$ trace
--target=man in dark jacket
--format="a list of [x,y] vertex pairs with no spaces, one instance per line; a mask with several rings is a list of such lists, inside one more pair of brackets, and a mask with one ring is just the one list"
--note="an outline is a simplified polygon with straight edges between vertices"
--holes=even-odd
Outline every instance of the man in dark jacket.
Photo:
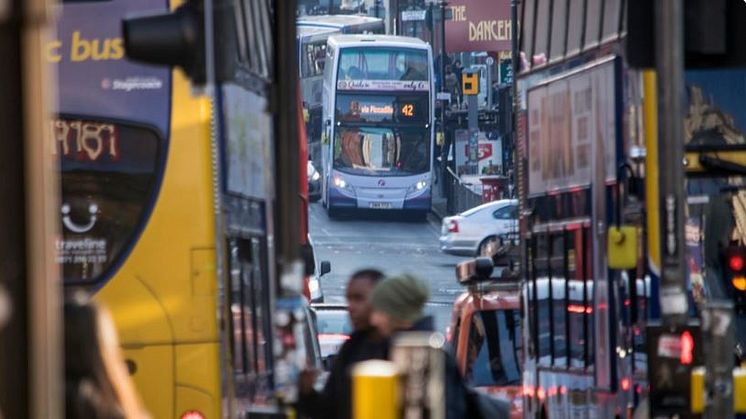
[[348,283],[346,291],[346,298],[351,322],[354,330],[350,337],[341,347],[336,357],[324,388],[322,392],[317,392],[312,388],[318,374],[316,371],[305,371],[301,373],[299,386],[300,394],[298,406],[299,413],[304,417],[309,417],[315,419],[347,419],[352,417],[351,396],[351,382],[350,369],[355,363],[372,359],[385,359],[388,354],[388,342],[379,335],[371,326],[369,321],[371,310],[369,302],[369,295],[375,286],[383,276],[382,272],[372,269],[366,269],[354,273]]

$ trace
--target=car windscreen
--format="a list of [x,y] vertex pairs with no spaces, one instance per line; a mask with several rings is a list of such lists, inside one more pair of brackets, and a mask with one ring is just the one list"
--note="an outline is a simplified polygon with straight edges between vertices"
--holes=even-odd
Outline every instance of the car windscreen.
[[465,377],[472,386],[497,386],[516,385],[520,384],[521,375],[520,364],[522,341],[518,310],[494,310],[476,312],[473,317],[469,337]]
[[352,328],[347,311],[339,310],[317,310],[317,328],[319,334],[339,334],[350,335],[352,332]]
[[430,153],[430,131],[425,128],[414,128],[404,129],[373,127],[339,127],[336,132],[334,144],[334,168],[338,170],[352,174],[378,176],[390,176],[413,175],[429,171]]

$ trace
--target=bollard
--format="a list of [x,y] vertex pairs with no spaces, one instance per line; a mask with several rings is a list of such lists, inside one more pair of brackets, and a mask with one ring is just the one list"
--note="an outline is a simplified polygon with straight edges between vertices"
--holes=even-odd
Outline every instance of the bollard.
[[398,419],[399,404],[398,369],[394,363],[381,360],[371,360],[358,363],[353,368],[352,373],[353,419]]
[[746,368],[740,367],[736,367],[733,372],[734,396],[734,409],[735,413],[742,414],[746,414]]
[[690,384],[690,393],[691,413],[700,414],[704,412],[705,400],[705,376],[706,372],[704,367],[697,367],[692,369]]

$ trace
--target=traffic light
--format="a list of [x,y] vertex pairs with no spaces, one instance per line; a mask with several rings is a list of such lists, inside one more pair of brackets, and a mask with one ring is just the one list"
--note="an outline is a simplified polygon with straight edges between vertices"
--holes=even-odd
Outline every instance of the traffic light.
[[479,95],[479,71],[464,71],[462,74],[462,91],[463,95]]
[[739,245],[733,245],[726,248],[723,253],[724,263],[724,274],[723,278],[726,291],[732,298],[736,311],[740,313],[746,311],[746,247]]
[[[126,56],[133,60],[151,64],[174,66],[180,67],[196,86],[206,84],[206,55],[207,47],[205,33],[205,18],[203,0],[188,0],[172,12],[123,19],[122,27]],[[219,81],[228,80],[234,75],[237,57],[235,7],[231,0],[213,0],[213,26],[215,78]]]
[[[746,65],[746,48],[742,48],[742,42],[746,37],[746,27],[743,23],[746,19],[746,2],[725,0],[684,0],[684,30],[685,68],[698,68],[740,66]],[[655,10],[656,1],[646,0],[629,0],[627,18],[627,59],[631,67],[640,68],[655,68],[655,27],[656,23]]]

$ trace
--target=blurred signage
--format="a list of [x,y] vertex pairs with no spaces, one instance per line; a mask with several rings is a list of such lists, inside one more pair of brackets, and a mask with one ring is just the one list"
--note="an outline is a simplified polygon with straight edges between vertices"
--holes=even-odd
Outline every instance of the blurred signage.
[[448,7],[452,14],[452,19],[446,21],[446,48],[448,53],[471,51],[505,51],[511,49],[511,35],[512,29],[510,0],[496,0],[491,2],[476,0],[453,0],[448,2]]
[[426,18],[427,10],[407,10],[401,12],[401,21],[424,21]]
[[337,83],[337,90],[353,90],[376,91],[429,91],[429,81],[419,81],[415,80],[411,81],[393,80],[339,80]]
[[668,416],[677,413],[681,418],[699,417],[690,412],[690,379],[692,366],[703,365],[700,327],[696,324],[673,328],[665,327],[659,324],[651,324],[646,329],[647,341],[648,371],[648,380],[650,384],[650,393],[651,413]]
[[[551,82],[531,89],[528,93],[528,195],[535,196],[551,191],[561,191],[576,187],[587,187],[594,178],[594,170],[603,170],[604,179],[608,181],[614,180],[616,175],[616,158],[614,144],[617,126],[615,73],[613,61],[605,61],[580,72],[558,77]],[[601,164],[593,166],[594,159]]]
[[55,143],[54,154],[60,154],[64,158],[85,161],[97,161],[107,159],[111,161],[119,161],[119,137],[116,125],[89,121],[73,120],[63,120],[59,119],[52,122],[52,130]]
[[408,419],[445,419],[445,354],[442,349],[446,339],[440,333],[420,332],[409,332],[398,335],[394,341],[391,352],[391,361],[395,363],[401,374],[401,389],[402,399],[400,417]]
[[508,84],[512,83],[513,79],[513,73],[512,60],[502,60],[499,65],[500,83],[503,84]]

